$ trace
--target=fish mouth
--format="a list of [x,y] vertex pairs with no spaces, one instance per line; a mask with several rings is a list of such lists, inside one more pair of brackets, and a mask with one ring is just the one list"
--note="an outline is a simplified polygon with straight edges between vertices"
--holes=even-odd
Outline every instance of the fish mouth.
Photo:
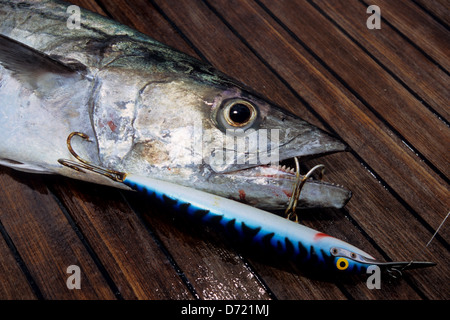
[[[286,209],[298,179],[296,173],[294,158],[303,163],[307,160],[314,159],[339,152],[349,151],[348,145],[320,129],[309,124],[296,122],[292,127],[295,132],[281,144],[275,146],[278,157],[273,161],[266,163],[251,160],[268,159],[267,154],[272,155],[271,149],[274,145],[269,141],[267,149],[262,157],[258,154],[246,154],[242,156],[240,165],[236,162],[211,167],[215,173],[225,176],[238,187],[239,197],[233,197],[244,202],[269,210],[279,210]],[[307,179],[302,188],[298,200],[297,208],[343,208],[350,199],[353,194],[341,185],[317,178],[315,173],[311,178]],[[309,170],[305,169],[304,175],[300,171],[300,180]]]
[[[234,181],[235,185],[240,185],[239,190],[239,197],[236,199],[268,210],[284,210],[293,194],[294,187],[298,179],[296,175],[296,169],[292,168],[293,158],[284,160],[278,164],[257,166],[223,174]],[[312,177],[307,179],[301,190],[298,200],[297,208],[334,208],[339,209],[344,207],[350,199],[352,195],[351,191],[336,183],[326,181],[318,177],[315,172]],[[305,176],[301,173],[299,179],[301,179]]]

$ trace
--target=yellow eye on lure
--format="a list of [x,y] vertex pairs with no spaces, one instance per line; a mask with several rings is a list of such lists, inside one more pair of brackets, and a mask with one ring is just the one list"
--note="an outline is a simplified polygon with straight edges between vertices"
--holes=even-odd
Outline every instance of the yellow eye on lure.
[[342,271],[347,269],[349,267],[349,263],[347,259],[343,258],[339,258],[336,263],[336,265],[337,269]]
[[77,155],[71,145],[71,139],[76,135],[88,141],[88,136],[82,133],[76,132],[70,134],[67,140],[68,149],[78,162],[59,158],[58,163],[83,173],[87,171],[105,176],[117,182],[122,183],[135,190],[158,199],[164,203],[173,207],[180,212],[201,222],[216,226],[229,232],[236,238],[249,241],[253,244],[290,258],[302,265],[308,265],[328,271],[338,270],[364,274],[370,265],[377,265],[388,271],[401,271],[407,269],[426,267],[436,265],[431,262],[381,262],[356,247],[345,242],[279,216],[247,205],[242,203],[194,189],[159,180],[104,168],[91,164]]

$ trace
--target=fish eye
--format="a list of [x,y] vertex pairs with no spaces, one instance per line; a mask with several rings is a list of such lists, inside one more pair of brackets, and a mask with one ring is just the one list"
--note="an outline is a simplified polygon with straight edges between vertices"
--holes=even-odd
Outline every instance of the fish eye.
[[245,124],[249,121],[250,117],[251,117],[252,111],[247,105],[240,103],[236,103],[231,106],[228,111],[229,123],[232,124],[239,124],[237,125]]
[[224,102],[222,110],[218,113],[217,117],[217,121],[223,125],[224,125],[225,129],[246,129],[252,125],[257,118],[258,113],[256,108],[253,104],[246,100],[242,99],[231,99]]

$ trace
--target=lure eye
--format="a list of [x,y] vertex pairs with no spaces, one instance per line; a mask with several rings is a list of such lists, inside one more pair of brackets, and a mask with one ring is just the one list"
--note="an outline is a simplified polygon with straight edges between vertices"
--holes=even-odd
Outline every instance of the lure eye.
[[245,130],[252,126],[257,118],[258,114],[257,108],[253,104],[246,100],[242,99],[231,99],[224,102],[223,106],[217,115],[217,121],[226,129],[241,129]]
[[348,260],[344,258],[339,258],[336,263],[336,267],[340,270],[346,270],[348,268],[349,264]]

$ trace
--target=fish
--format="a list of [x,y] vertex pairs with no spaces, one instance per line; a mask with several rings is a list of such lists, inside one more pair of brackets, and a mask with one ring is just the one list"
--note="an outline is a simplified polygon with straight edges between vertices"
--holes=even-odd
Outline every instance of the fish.
[[[61,175],[67,177],[129,190],[129,186],[91,172],[79,172],[61,164],[57,160],[70,158],[66,137],[72,132],[83,132],[92,138],[89,143],[73,140],[73,146],[90,162],[105,168],[122,171],[195,189],[238,201],[266,210],[278,210],[286,208],[298,179],[294,170],[287,166],[295,157],[302,161],[348,150],[347,144],[325,131],[303,120],[211,66],[115,21],[62,1],[0,1],[0,136],[0,165],[31,173]],[[298,208],[342,208],[351,199],[351,191],[338,184],[314,178],[305,181],[298,199]]]
[[79,156],[71,146],[73,137],[77,136],[89,141],[89,136],[79,132],[74,132],[69,135],[67,142],[70,151],[76,160],[64,159],[58,159],[59,163],[69,168],[84,174],[90,172],[107,177],[112,180],[126,185],[140,193],[171,208],[181,216],[190,218],[203,225],[208,225],[225,232],[234,239],[261,250],[266,256],[277,255],[291,260],[298,266],[306,270],[314,270],[317,274],[327,275],[335,273],[342,274],[364,274],[375,271],[374,267],[395,277],[402,276],[404,270],[423,268],[435,266],[436,263],[428,261],[407,261],[385,262],[378,260],[368,253],[351,244],[280,216],[242,203],[198,190],[172,183],[138,175],[104,168],[91,164]]

